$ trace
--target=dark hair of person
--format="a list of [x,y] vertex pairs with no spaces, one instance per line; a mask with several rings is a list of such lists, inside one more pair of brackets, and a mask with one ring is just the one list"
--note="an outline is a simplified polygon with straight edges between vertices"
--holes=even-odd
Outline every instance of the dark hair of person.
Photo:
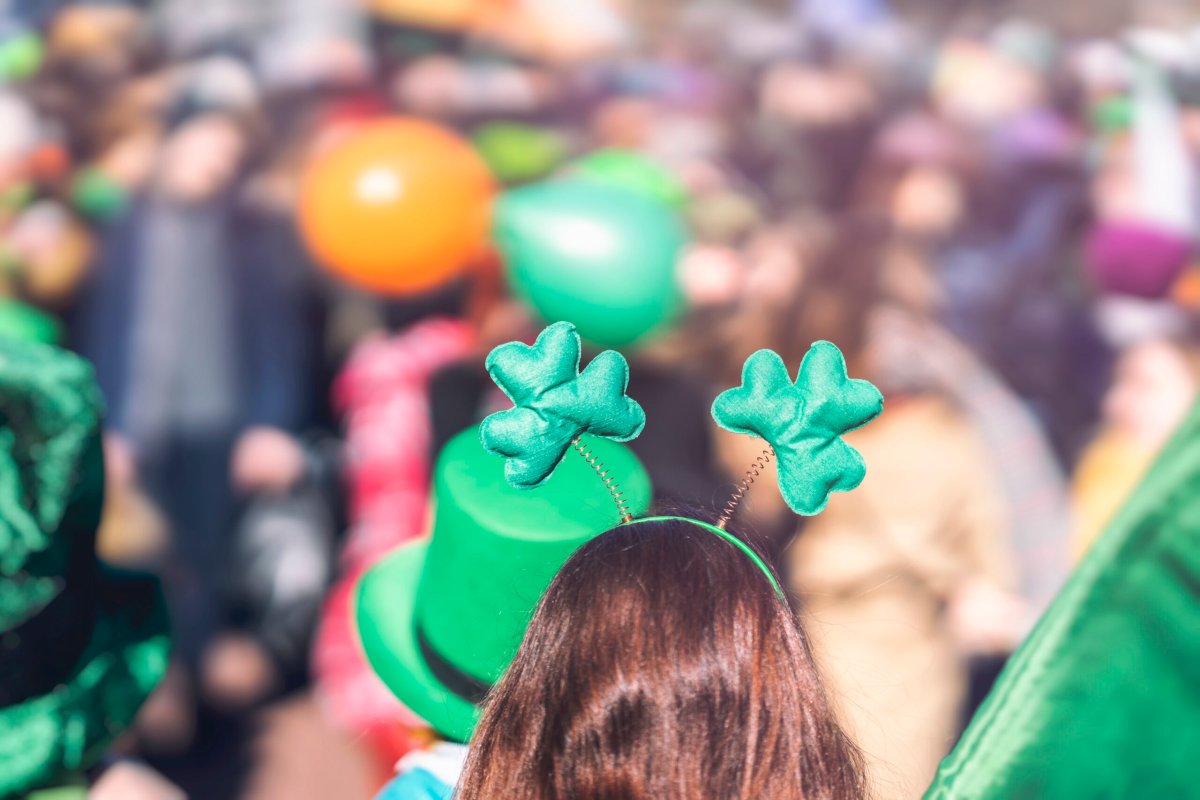
[[882,220],[872,215],[850,215],[838,225],[824,253],[815,260],[789,312],[781,320],[778,349],[788,365],[798,365],[814,341],[830,340],[844,352],[852,374],[863,375],[866,370],[864,360],[868,342],[868,323],[871,315],[886,299],[882,276],[889,230]]
[[661,800],[679,798],[847,800],[864,796],[860,754],[835,721],[798,620],[758,566],[728,541],[688,521],[646,521],[613,529],[581,548],[564,566],[543,597],[509,671],[488,697],[455,798],[466,800],[566,800]]

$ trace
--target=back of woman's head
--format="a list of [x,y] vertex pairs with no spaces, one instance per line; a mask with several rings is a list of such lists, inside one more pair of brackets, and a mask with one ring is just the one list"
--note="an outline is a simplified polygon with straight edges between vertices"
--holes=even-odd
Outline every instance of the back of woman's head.
[[614,529],[578,550],[548,588],[508,673],[491,694],[475,735],[458,797],[475,798],[615,798],[848,798],[862,796],[857,752],[834,722],[797,621],[764,572],[747,555],[711,531],[685,520],[644,521]]

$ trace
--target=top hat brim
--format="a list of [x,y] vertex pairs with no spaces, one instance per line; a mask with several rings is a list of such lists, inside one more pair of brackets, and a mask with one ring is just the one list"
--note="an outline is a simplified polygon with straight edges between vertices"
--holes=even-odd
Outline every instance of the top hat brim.
[[410,710],[425,721],[439,734],[451,740],[464,742],[469,739],[480,714],[477,706],[450,690],[434,673],[422,654],[414,621],[417,590],[429,544],[428,540],[420,540],[402,546],[365,572],[354,592],[352,614],[363,651],[370,666],[394,695]]
[[116,737],[132,723],[140,707],[166,672],[170,651],[167,611],[157,579],[101,566],[97,594],[97,616],[90,641],[69,678],[51,692],[0,709],[0,798],[8,800],[65,779],[99,761]]

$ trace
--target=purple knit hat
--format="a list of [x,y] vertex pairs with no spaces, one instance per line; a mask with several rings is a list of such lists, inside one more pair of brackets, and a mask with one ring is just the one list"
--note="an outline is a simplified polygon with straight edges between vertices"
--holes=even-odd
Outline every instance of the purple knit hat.
[[1085,264],[1097,287],[1104,293],[1128,295],[1151,299],[1164,297],[1190,260],[1194,245],[1188,236],[1147,222],[1130,220],[1100,222],[1090,233],[1085,244]]

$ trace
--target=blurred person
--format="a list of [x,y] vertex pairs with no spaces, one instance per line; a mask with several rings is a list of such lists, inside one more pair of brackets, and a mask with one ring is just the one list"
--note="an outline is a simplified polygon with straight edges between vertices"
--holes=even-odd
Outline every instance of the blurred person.
[[827,212],[840,211],[850,198],[881,113],[881,98],[865,74],[833,58],[808,62],[779,62],[766,69],[757,88],[757,108],[736,122],[743,140],[736,153],[740,165],[762,190],[783,207],[811,204]]
[[[274,327],[260,330],[246,342],[254,349],[248,354],[258,372],[257,391],[275,393],[262,401],[282,431],[301,436],[301,467],[284,482],[273,480],[271,460],[255,454],[256,446],[246,445],[235,449],[231,478],[240,490],[229,577],[229,618],[204,659],[205,690],[211,702],[229,711],[244,711],[306,680],[309,652],[321,604],[333,577],[335,528],[340,524],[340,453],[323,399],[328,393],[322,335],[326,327],[326,300],[312,260],[300,240],[294,220],[303,170],[318,133],[305,102],[294,108],[277,108],[267,124],[278,134],[269,147],[259,146],[254,168],[246,175],[237,197],[230,237],[238,243],[238,264],[250,264],[260,275],[249,302],[271,304],[277,316]],[[272,447],[278,460],[293,459],[295,442],[279,438]]]
[[1073,163],[1016,145],[1014,153],[999,157],[984,153],[967,188],[965,214],[960,227],[931,254],[942,296],[938,317],[950,331],[968,345],[1022,397],[1049,433],[1061,462],[1070,463],[1098,409],[1098,398],[1108,367],[1108,353],[1086,312],[1086,291],[1072,267],[1074,250],[1087,216],[1082,176]]
[[870,213],[887,216],[898,236],[927,248],[936,248],[959,231],[965,222],[970,182],[979,168],[978,146],[962,128],[928,111],[903,112],[887,122],[877,133],[855,191],[855,207],[858,213]]
[[1072,520],[1066,478],[1040,425],[1022,401],[1000,379],[968,349],[928,317],[899,307],[881,311],[870,321],[872,341],[881,342],[877,359],[904,386],[922,386],[945,397],[968,419],[979,438],[1002,491],[1008,529],[1007,538],[1013,549],[1019,594],[1026,604],[1024,633],[1038,612],[1047,606],[1066,579],[1070,566],[1068,542]]
[[[1027,623],[1050,602],[1068,574],[1070,514],[1064,470],[1040,419],[1025,398],[1016,394],[985,354],[970,349],[936,320],[954,313],[968,290],[980,306],[995,305],[998,313],[1048,317],[1048,311],[1031,312],[1016,305],[1003,284],[1014,276],[989,273],[981,263],[971,262],[976,271],[948,282],[939,260],[957,247],[973,226],[981,170],[989,170],[990,151],[961,127],[927,112],[902,114],[881,130],[857,191],[857,214],[881,215],[892,229],[880,251],[880,290],[893,306],[871,316],[869,339],[880,343],[881,361],[899,382],[939,394],[963,413],[978,436],[1003,493],[1009,540],[1015,553],[1019,593],[1027,603]],[[1063,159],[1061,148],[1071,141],[1053,133],[1040,136],[1014,135],[997,149],[1026,169],[1031,161]],[[1059,347],[1054,330],[1044,323],[1034,331]],[[1017,334],[1006,328],[995,331],[998,340],[1015,338]],[[1042,298],[1033,302],[1048,308],[1061,301]],[[1021,288],[1022,292],[1036,297],[1037,285]],[[1059,267],[1053,262],[1037,267],[1048,270]],[[1015,271],[1031,267],[1021,263]]]
[[47,20],[45,70],[52,72],[66,72],[93,86],[110,86],[133,72],[144,50],[146,17],[142,3],[131,0],[118,0],[114,2],[94,3],[90,2],[62,3]]
[[[894,360],[893,333],[873,323],[892,303],[882,279],[886,230],[866,219],[841,224],[824,255],[812,262],[790,312],[781,318],[775,346],[792,358],[816,340],[827,339],[844,348],[851,371],[878,383],[887,398],[886,410],[875,423],[846,437],[870,465],[869,475],[854,495],[834,497],[824,515],[804,522],[784,558],[788,584],[800,600],[801,617],[841,722],[862,749],[871,792],[880,797],[912,797],[925,785],[953,743],[967,691],[967,654],[1010,651],[1029,623],[1025,605],[1015,597],[1013,554],[999,485],[987,452],[964,412],[916,364]],[[748,446],[724,448],[725,461],[740,468],[755,455]]]
[[[182,664],[194,671],[221,622],[220,606],[235,491],[283,491],[300,477],[304,459],[294,437],[310,389],[290,352],[305,340],[302,320],[273,263],[262,263],[245,250],[237,229],[234,198],[255,125],[245,112],[220,105],[216,98],[185,94],[173,106],[164,145],[151,183],[108,227],[94,279],[84,303],[81,331],[83,349],[92,358],[111,410],[107,443],[115,480],[138,480],[163,510],[172,528],[169,590]],[[185,687],[186,681],[173,677],[172,688]]]
[[440,370],[464,357],[474,345],[474,331],[460,319],[434,313],[394,332],[374,331],[354,347],[333,385],[334,408],[340,420],[347,454],[341,470],[347,493],[347,533],[338,555],[339,575],[323,605],[312,657],[318,692],[331,718],[340,727],[366,740],[381,767],[386,769],[421,740],[410,732],[418,725],[413,715],[403,708],[371,670],[354,635],[350,614],[354,592],[363,574],[393,549],[420,536],[427,528],[430,509],[428,500],[437,432],[434,419],[433,384]]
[[1072,488],[1076,507],[1077,521],[1072,544],[1073,555],[1079,560],[1131,494],[1164,445],[1193,406],[1200,391],[1200,350],[1191,339],[1151,336],[1124,348],[1119,355],[1113,380],[1104,398],[1102,428],[1083,451],[1075,471]]
[[221,635],[210,648],[205,659],[205,687],[209,700],[224,710],[238,713],[306,683],[313,633],[335,567],[334,546],[338,523],[338,446],[332,439],[305,439],[303,475],[284,491],[261,491],[251,494],[242,505],[234,531],[229,580],[229,619]]
[[804,628],[756,564],[715,535],[683,519],[640,521],[611,530],[583,546],[567,561],[542,598],[509,670],[490,695],[472,740],[457,798],[547,798],[568,796],[780,798],[860,798],[864,793],[857,750],[836,722],[811,655]]
[[928,89],[929,110],[899,116],[882,130],[859,186],[858,204],[886,213],[917,257],[935,267],[939,320],[1015,390],[1047,429],[1061,463],[1070,463],[1098,409],[1098,399],[1108,366],[1107,352],[1086,315],[1087,289],[1073,270],[1075,249],[1087,217],[1081,138],[1063,109],[1070,105],[1052,93],[1057,44],[1039,28],[1014,24],[999,27],[990,41],[949,40],[938,55],[940,65]]

